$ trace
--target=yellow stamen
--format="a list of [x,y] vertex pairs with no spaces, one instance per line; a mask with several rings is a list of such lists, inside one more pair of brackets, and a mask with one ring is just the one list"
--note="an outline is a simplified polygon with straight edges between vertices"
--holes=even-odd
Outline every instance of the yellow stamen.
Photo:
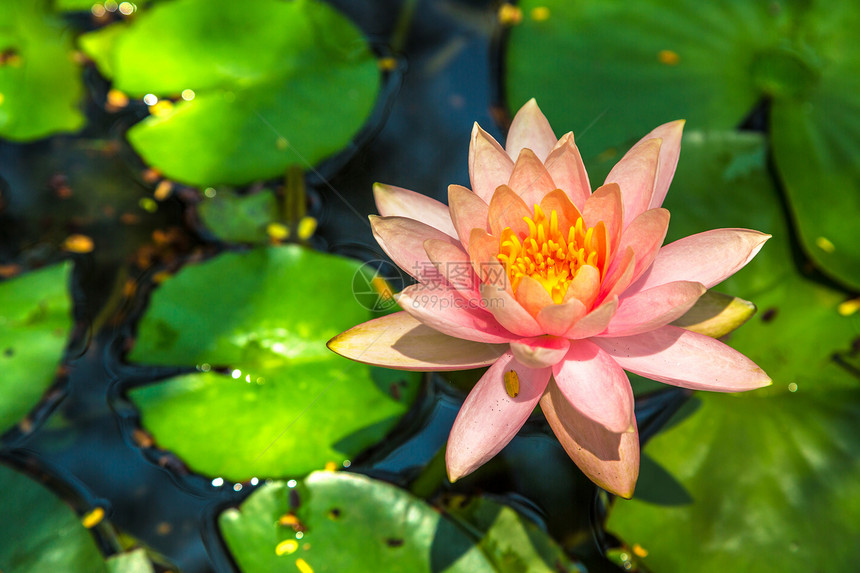
[[501,232],[498,260],[505,266],[514,293],[526,275],[541,283],[550,295],[555,303],[561,303],[578,268],[584,265],[598,266],[603,263],[599,251],[599,242],[593,228],[587,228],[581,216],[568,228],[560,228],[558,213],[552,209],[548,218],[539,205],[534,205],[534,217],[523,217],[528,229],[528,235],[519,238],[509,226]]

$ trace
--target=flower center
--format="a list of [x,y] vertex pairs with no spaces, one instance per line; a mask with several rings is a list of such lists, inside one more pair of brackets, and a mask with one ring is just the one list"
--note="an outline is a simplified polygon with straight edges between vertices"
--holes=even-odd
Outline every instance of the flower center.
[[599,263],[599,247],[593,228],[587,228],[581,216],[567,229],[560,229],[556,211],[552,210],[548,218],[539,205],[534,204],[534,217],[524,217],[530,233],[521,240],[510,227],[506,227],[501,234],[498,259],[505,267],[515,294],[524,277],[528,276],[540,282],[558,305],[562,302],[570,283],[579,268],[584,265],[590,265],[597,268]]

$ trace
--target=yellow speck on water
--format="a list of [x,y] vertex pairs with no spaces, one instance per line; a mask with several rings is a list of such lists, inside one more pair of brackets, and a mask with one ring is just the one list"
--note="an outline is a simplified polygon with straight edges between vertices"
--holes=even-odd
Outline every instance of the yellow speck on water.
[[2,105],[5,99],[5,97],[3,93],[0,93],[0,105]]
[[80,234],[73,234],[66,238],[61,247],[66,251],[74,253],[88,253],[94,251],[94,242],[90,237]]
[[139,206],[146,211],[152,213],[156,212],[158,208],[157,203],[152,199],[148,197],[143,197],[138,202]]
[[279,518],[278,523],[284,526],[290,526],[297,525],[299,522],[298,518],[292,513],[287,513]]
[[860,310],[860,298],[850,299],[839,304],[837,308],[838,313],[843,316],[850,316],[854,314]]
[[499,23],[505,26],[512,26],[521,23],[523,17],[521,9],[516,6],[509,4],[503,4],[499,7],[498,14]]
[[517,374],[515,370],[510,370],[504,374],[504,381],[506,393],[512,398],[516,398],[519,393],[519,379]]
[[545,21],[549,18],[550,14],[550,9],[544,6],[540,6],[532,9],[530,13],[532,20],[537,21]]
[[834,244],[828,239],[822,236],[817,238],[815,242],[816,246],[823,251],[827,253],[833,253],[836,249]]
[[336,471],[337,467],[336,463],[332,461],[328,461],[327,463],[326,461],[325,468],[324,466],[325,471],[332,472]]
[[382,276],[375,276],[371,281],[371,285],[375,292],[385,301],[389,301],[394,299],[394,294],[391,286]]
[[288,228],[284,225],[280,223],[272,222],[267,225],[266,231],[268,236],[272,239],[276,241],[280,241],[284,240],[288,238],[290,233]]
[[275,144],[277,149],[280,150],[286,150],[289,144],[287,140],[283,137],[279,136],[276,140]]
[[154,198],[158,201],[162,201],[168,197],[171,193],[173,189],[173,183],[168,180],[162,180],[157,186],[153,194]]
[[671,50],[661,50],[658,54],[658,59],[660,63],[671,66],[674,66],[678,64],[680,60],[680,56],[675,52]]
[[795,383],[793,382],[789,384],[788,385],[788,390],[793,393],[797,391],[798,387],[799,386]]
[[647,556],[648,555],[648,551],[638,544],[634,544],[633,548],[632,546],[633,553],[639,557],[643,558]]
[[302,240],[307,240],[313,235],[316,230],[318,224],[316,218],[305,216],[298,222],[297,233],[298,237]]
[[297,550],[299,545],[297,541],[293,539],[288,539],[279,543],[275,548],[275,552],[278,556],[291,554]]
[[378,66],[381,71],[389,72],[394,70],[397,66],[397,60],[392,57],[385,57],[378,60]]
[[103,520],[105,516],[105,510],[101,507],[97,507],[92,510],[83,516],[81,522],[85,528],[90,529],[96,526]]
[[302,573],[314,573],[313,569],[306,561],[301,558],[297,558],[295,563],[298,570]]
[[106,102],[109,107],[117,109],[123,108],[127,106],[129,102],[129,99],[127,95],[121,91],[116,89],[110,89],[107,95]]
[[158,101],[153,105],[149,107],[150,114],[156,117],[164,117],[172,113],[174,106],[173,102],[167,99]]

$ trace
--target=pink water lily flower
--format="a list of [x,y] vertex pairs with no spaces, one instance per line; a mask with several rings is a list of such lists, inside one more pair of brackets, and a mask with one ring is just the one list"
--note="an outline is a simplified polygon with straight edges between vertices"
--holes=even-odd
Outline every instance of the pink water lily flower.
[[375,238],[392,260],[419,281],[397,295],[402,311],[358,325],[329,341],[329,348],[342,355],[369,364],[406,370],[439,371],[489,367],[465,400],[451,431],[445,456],[451,481],[473,472],[500,451],[514,436],[538,404],[568,455],[590,479],[607,491],[630,498],[638,475],[639,447],[632,391],[625,370],[668,384],[690,389],[729,392],[750,390],[770,384],[769,376],[748,358],[717,340],[670,324],[688,311],[707,289],[735,273],[753,258],[770,235],[747,229],[720,229],[692,235],[662,247],[670,217],[662,206],[679,157],[683,121],[667,122],[644,137],[614,166],[603,185],[593,191],[571,132],[558,139],[533,99],[516,114],[504,149],[476,124],[472,133],[469,162],[472,190],[456,185],[449,186],[448,206],[418,193],[387,185],[375,185],[375,198],[381,217],[370,217]]

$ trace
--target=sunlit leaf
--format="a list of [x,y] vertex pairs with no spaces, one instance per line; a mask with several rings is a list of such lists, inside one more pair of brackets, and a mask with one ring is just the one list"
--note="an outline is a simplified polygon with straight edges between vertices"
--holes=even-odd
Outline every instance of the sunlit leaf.
[[242,196],[226,190],[219,190],[214,197],[204,199],[198,206],[199,214],[205,226],[221,240],[231,242],[263,243],[268,242],[267,225],[278,220],[277,211],[277,204],[274,194],[269,190]]

